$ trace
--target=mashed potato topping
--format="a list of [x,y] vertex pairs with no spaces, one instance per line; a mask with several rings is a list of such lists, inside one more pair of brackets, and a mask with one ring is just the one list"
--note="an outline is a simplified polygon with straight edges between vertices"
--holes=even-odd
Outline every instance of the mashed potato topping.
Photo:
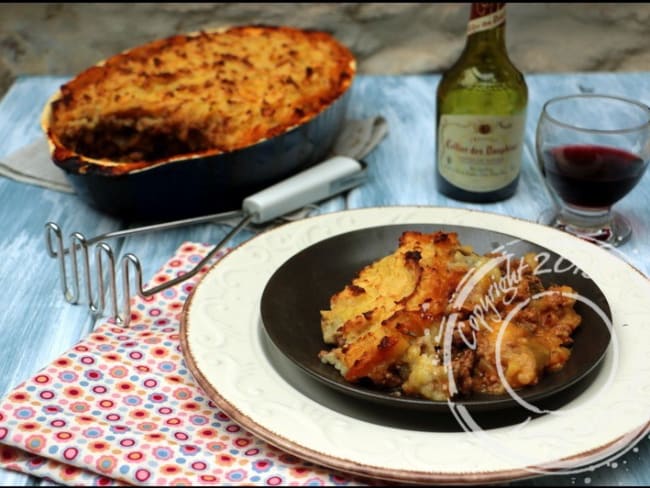
[[145,44],[116,55],[84,71],[61,87],[60,95],[51,105],[50,135],[57,145],[87,157],[120,162],[151,162],[183,154],[207,152],[218,153],[234,151],[280,134],[315,117],[350,88],[356,68],[353,53],[328,33],[281,26],[233,26],[219,31],[177,35]]
[[[461,244],[456,233],[439,231],[430,234],[408,231],[401,235],[397,250],[362,269],[352,282],[331,297],[330,309],[321,311],[321,325],[324,341],[332,347],[320,351],[320,360],[337,368],[345,379],[351,382],[369,381],[376,386],[390,389],[404,395],[442,401],[455,396],[467,396],[473,393],[502,394],[506,390],[496,365],[499,359],[503,378],[512,389],[535,385],[546,373],[561,370],[570,356],[571,336],[582,320],[574,309],[574,290],[567,286],[555,285],[545,288],[534,272],[537,266],[535,255],[531,254],[516,258],[498,254],[478,255],[471,247]],[[450,337],[450,361],[444,362],[445,336]],[[456,391],[450,391],[449,373],[453,375]]]

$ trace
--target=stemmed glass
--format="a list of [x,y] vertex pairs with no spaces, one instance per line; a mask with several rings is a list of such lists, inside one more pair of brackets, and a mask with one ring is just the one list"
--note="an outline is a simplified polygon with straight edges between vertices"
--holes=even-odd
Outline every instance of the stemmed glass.
[[538,221],[561,229],[589,240],[616,246],[625,242],[631,236],[632,228],[626,217],[611,209],[613,205],[628,194],[636,185],[642,177],[650,159],[650,108],[643,103],[615,96],[592,94],[577,94],[550,99],[544,105],[537,125],[536,138],[537,160],[546,184],[556,201],[556,207],[544,211]]

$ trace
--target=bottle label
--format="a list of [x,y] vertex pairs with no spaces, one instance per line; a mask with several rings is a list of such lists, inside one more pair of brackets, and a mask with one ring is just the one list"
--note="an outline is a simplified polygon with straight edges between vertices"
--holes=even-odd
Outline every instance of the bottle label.
[[438,170],[443,177],[454,185],[466,191],[481,192],[495,191],[511,183],[517,176],[520,170],[525,122],[525,114],[510,116],[446,115],[441,116],[438,132]]
[[477,32],[491,29],[505,22],[506,14],[505,3],[472,3],[470,15],[470,19],[468,23],[467,34],[468,36]]

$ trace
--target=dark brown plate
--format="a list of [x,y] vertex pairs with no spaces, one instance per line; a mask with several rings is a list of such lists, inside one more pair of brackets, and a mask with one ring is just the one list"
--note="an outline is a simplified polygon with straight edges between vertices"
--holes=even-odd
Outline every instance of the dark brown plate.
[[[566,390],[587,376],[603,359],[610,341],[611,312],[606,298],[598,286],[567,260],[550,250],[506,234],[470,227],[447,225],[411,224],[374,227],[341,234],[316,243],[299,252],[281,265],[271,277],[264,289],[261,301],[261,315],[264,329],[276,347],[299,368],[327,386],[355,397],[390,406],[430,411],[449,411],[450,405],[446,402],[436,402],[425,399],[398,397],[389,391],[347,382],[334,367],[322,363],[318,357],[318,352],[328,347],[322,340],[319,311],[328,309],[330,296],[342,289],[363,267],[396,250],[399,235],[406,230],[429,232],[440,230],[457,232],[461,241],[472,246],[475,251],[482,254],[503,246],[517,257],[529,252],[542,253],[548,258],[541,268],[540,278],[546,287],[553,283],[570,285],[585,301],[576,301],[575,309],[582,317],[582,323],[573,336],[575,341],[570,358],[562,370],[545,376],[537,385],[521,389],[516,392],[522,400],[529,403],[545,399]],[[477,412],[516,407],[519,401],[509,395],[476,395],[452,402]]]

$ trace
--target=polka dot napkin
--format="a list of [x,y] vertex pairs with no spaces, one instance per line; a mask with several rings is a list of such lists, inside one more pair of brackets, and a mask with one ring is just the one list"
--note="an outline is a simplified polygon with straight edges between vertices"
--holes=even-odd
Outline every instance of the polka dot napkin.
[[[17,387],[0,402],[0,466],[68,485],[343,485],[360,484],[352,478],[320,468],[277,449],[242,429],[212,403],[197,385],[184,363],[179,340],[179,318],[185,300],[206,269],[191,279],[146,299],[137,297],[132,301],[132,320],[127,329],[106,321],[59,358]],[[197,243],[184,243],[171,260],[153,277],[152,282],[161,283],[191,269],[209,251],[210,246]]]

